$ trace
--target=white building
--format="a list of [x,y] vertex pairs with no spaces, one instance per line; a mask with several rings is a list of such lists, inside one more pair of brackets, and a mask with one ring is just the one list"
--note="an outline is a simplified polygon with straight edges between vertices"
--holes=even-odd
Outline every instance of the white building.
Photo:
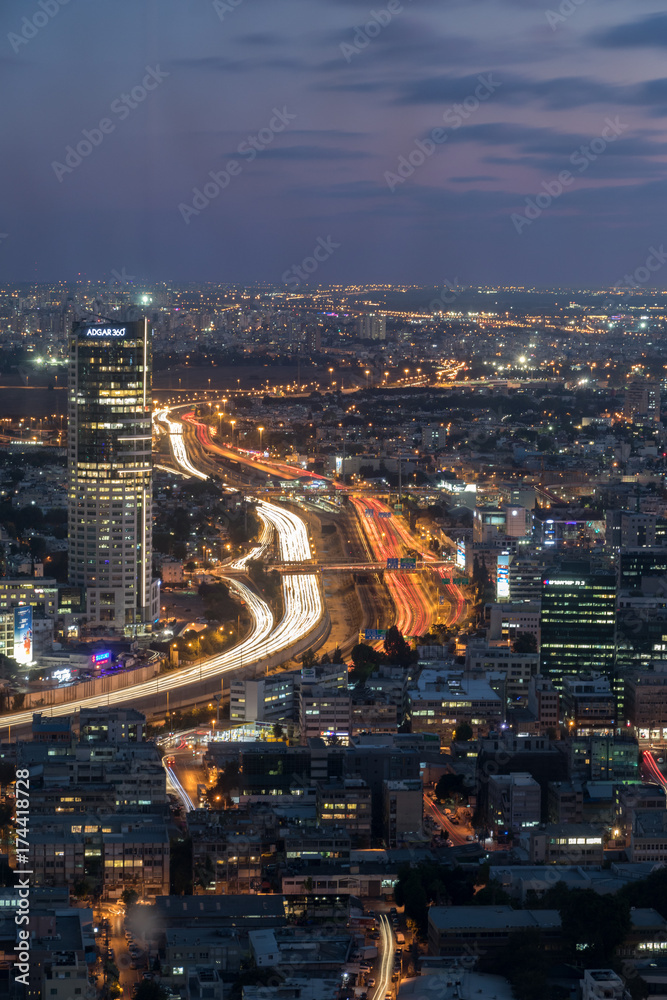
[[260,679],[236,679],[230,683],[230,718],[232,722],[271,722],[293,718],[295,699],[295,684],[300,675],[297,670],[273,675]]
[[581,984],[581,992],[582,1000],[625,1000],[629,995],[625,989],[624,981],[611,969],[587,969],[584,973],[584,978]]

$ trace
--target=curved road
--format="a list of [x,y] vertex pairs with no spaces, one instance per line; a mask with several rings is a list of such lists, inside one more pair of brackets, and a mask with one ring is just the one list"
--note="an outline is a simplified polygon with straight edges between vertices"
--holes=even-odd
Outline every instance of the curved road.
[[[324,616],[324,606],[316,574],[297,573],[282,576],[284,615],[276,626],[272,611],[264,600],[238,580],[228,579],[229,585],[245,603],[251,615],[252,623],[249,635],[233,648],[188,667],[128,687],[51,706],[44,706],[40,709],[51,716],[70,715],[79,709],[122,705],[191,686],[265,659],[290,648],[314,629]],[[312,557],[306,525],[298,515],[262,500],[258,505],[258,513],[267,528],[277,533],[281,559],[287,562],[302,562]],[[0,726],[22,726],[32,722],[33,709],[0,716]],[[176,439],[182,443],[182,435],[176,434]],[[184,462],[189,463],[186,452]],[[167,419],[161,412],[160,419]]]

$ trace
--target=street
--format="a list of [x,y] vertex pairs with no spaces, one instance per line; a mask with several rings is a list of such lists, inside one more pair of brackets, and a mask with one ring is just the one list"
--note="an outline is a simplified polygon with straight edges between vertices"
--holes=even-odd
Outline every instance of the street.
[[441,828],[454,845],[461,845],[467,843],[471,837],[476,839],[474,830],[470,827],[452,823],[452,821],[431,797],[425,791],[424,796],[424,805],[426,811]]

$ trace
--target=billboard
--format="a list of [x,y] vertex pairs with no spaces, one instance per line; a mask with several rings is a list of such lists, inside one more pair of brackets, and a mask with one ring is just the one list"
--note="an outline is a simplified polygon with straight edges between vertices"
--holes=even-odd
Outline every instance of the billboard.
[[510,595],[509,576],[509,569],[510,559],[508,551],[497,554],[497,574],[496,597],[498,601],[508,600]]
[[33,611],[32,606],[23,606],[14,608],[14,659],[19,663],[28,666],[33,663]]
[[465,569],[466,562],[465,543],[465,539],[459,539],[456,544],[456,566],[462,569]]

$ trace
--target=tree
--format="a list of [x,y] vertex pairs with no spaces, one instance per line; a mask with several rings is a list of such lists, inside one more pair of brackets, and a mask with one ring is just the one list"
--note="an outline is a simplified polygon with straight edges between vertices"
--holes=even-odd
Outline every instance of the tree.
[[284,735],[284,731],[282,726],[278,721],[273,725],[272,730],[273,736],[278,740],[283,739]]
[[215,809],[222,808],[223,805],[228,808],[231,804],[231,793],[238,787],[239,779],[239,765],[238,761],[229,761],[218,774],[216,784],[205,793],[210,806]]
[[92,893],[93,885],[88,879],[81,879],[74,882],[72,892],[75,897],[81,899],[89,897]]
[[466,721],[459,724],[454,732],[454,740],[457,742],[465,742],[470,741],[473,737],[473,731],[470,725]]
[[428,904],[443,905],[466,905],[472,902],[475,890],[474,885],[479,879],[479,873],[469,873],[460,868],[452,868],[432,862],[423,862],[415,866],[404,865],[399,869],[398,878],[394,891],[397,905],[405,907],[406,918],[414,921],[422,935],[426,934],[428,919]]
[[452,799],[459,801],[463,798],[464,790],[464,776],[459,774],[446,773],[441,776],[436,785],[435,792],[438,799],[443,800],[448,800]]
[[514,652],[518,654],[522,654],[537,653],[537,641],[535,635],[529,632],[519,632],[515,638],[512,647]]
[[561,917],[564,943],[571,961],[577,961],[590,968],[607,966],[612,963],[616,951],[631,929],[630,904],[622,894],[601,896],[592,889],[569,889],[560,881],[543,895],[544,907],[558,909]]
[[502,976],[511,982],[516,1000],[543,1000],[548,996],[547,983],[548,959],[541,934],[536,928],[510,933],[508,947],[503,949],[494,949],[483,955],[480,960],[480,971]]
[[301,663],[303,668],[308,669],[314,665],[315,661],[315,655],[312,649],[307,649],[302,655],[301,659]]
[[8,761],[0,760],[0,796],[2,795],[5,786],[12,784],[16,779],[16,765]]
[[387,630],[384,641],[384,650],[389,662],[395,664],[405,667],[409,666],[414,659],[413,654],[399,629],[394,625]]
[[144,980],[140,981],[139,985],[134,996],[135,1000],[167,1000],[169,993],[167,989],[155,980]]
[[127,888],[122,891],[120,898],[128,910],[132,906],[138,901],[139,896],[136,890],[129,888]]

